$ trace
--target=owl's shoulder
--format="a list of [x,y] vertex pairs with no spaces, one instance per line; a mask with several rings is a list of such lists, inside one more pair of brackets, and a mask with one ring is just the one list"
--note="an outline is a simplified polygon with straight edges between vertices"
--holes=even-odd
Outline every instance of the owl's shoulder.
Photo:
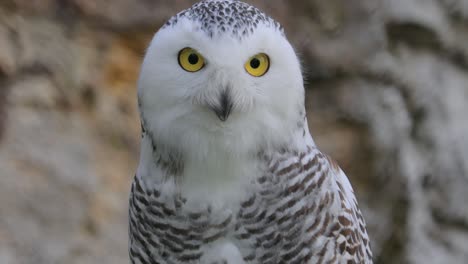
[[306,214],[304,225],[306,240],[312,250],[310,258],[311,262],[318,261],[331,260],[335,263],[341,263],[349,260],[358,263],[371,263],[372,255],[370,249],[369,240],[364,219],[358,205],[353,189],[348,179],[337,163],[329,156],[323,153],[315,147],[308,147],[304,152],[291,152],[278,153],[270,163],[270,170],[282,187],[289,199],[299,199],[304,207],[300,210],[291,209],[295,219],[300,219],[300,214]]

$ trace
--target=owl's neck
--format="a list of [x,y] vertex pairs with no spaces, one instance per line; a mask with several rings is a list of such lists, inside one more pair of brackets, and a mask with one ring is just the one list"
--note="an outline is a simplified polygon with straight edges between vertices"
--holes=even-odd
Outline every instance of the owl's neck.
[[258,153],[253,154],[239,155],[220,150],[213,150],[199,158],[192,155],[184,155],[171,148],[160,143],[153,139],[149,133],[145,133],[142,138],[140,160],[137,175],[141,180],[146,189],[151,189],[160,191],[170,196],[181,196],[195,204],[209,204],[220,208],[226,205],[226,201],[239,204],[238,197],[240,200],[242,194],[253,178],[257,176],[263,169],[262,155]]
[[309,133],[305,119],[304,124],[298,127],[289,140],[282,144],[265,147],[252,148],[241,153],[232,151],[220,142],[212,145],[208,150],[198,156],[196,145],[183,152],[164,144],[163,140],[158,141],[151,132],[143,129],[141,147],[141,156],[137,174],[150,189],[156,188],[168,183],[172,183],[174,192],[178,192],[185,197],[194,200],[206,198],[208,193],[212,197],[219,197],[220,201],[228,199],[235,200],[232,196],[238,194],[256,177],[261,176],[265,171],[265,156],[273,155],[277,152],[288,150],[301,152],[308,146],[315,146]]

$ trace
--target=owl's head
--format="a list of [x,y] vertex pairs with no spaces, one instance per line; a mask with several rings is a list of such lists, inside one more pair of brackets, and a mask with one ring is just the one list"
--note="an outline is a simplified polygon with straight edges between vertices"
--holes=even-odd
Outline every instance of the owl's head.
[[285,144],[304,116],[304,95],[303,82],[299,60],[279,24],[256,8],[238,1],[224,0],[212,0],[201,2],[171,18],[155,35],[144,58],[138,85],[138,96],[142,120],[145,127],[156,140],[185,152],[195,148],[199,154],[219,148],[236,153],[255,150],[260,147],[268,147],[277,144]]

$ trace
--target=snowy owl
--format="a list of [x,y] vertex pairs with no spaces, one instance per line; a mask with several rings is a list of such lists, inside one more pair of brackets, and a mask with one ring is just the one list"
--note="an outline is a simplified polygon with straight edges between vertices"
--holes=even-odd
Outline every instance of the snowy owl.
[[140,162],[131,188],[129,216],[129,253],[132,264],[157,263],[373,263],[365,224],[349,181],[336,163],[317,149],[309,132],[305,114],[303,78],[299,61],[280,24],[249,4],[231,0],[208,0],[200,2],[171,18],[154,36],[145,55],[138,83],[138,98],[142,128]]

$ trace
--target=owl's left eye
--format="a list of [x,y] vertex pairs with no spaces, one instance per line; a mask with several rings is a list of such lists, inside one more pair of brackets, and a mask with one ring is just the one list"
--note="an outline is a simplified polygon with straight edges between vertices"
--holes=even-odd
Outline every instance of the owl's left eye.
[[245,63],[244,67],[247,72],[251,75],[255,77],[260,77],[264,75],[269,70],[270,64],[269,56],[264,53],[260,53],[258,54],[253,56]]
[[185,70],[189,72],[196,72],[200,70],[204,67],[205,63],[203,56],[195,50],[191,48],[184,48],[179,52],[178,57],[178,61],[180,66]]

